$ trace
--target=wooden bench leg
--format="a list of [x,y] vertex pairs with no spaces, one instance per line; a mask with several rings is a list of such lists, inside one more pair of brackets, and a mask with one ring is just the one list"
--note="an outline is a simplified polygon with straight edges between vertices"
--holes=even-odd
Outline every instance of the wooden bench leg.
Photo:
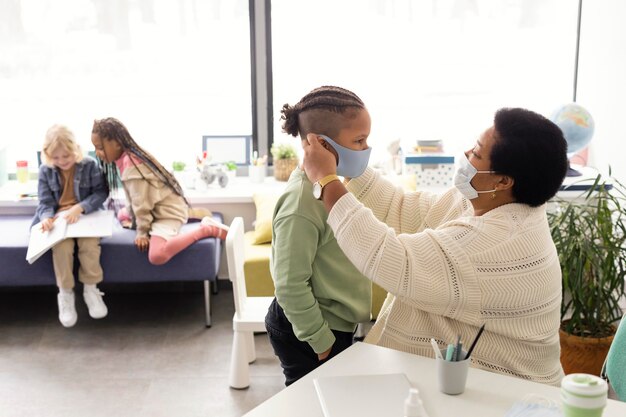
[[209,280],[204,280],[204,292],[205,314],[205,323],[207,328],[210,328],[212,324],[211,317],[211,301],[210,303],[211,294],[210,287],[209,289],[210,284]]

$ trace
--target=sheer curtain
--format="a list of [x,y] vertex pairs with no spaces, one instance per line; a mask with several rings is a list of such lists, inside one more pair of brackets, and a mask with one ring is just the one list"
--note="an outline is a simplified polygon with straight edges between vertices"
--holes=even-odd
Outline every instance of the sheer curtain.
[[36,150],[40,149],[47,128],[54,123],[67,124],[87,150],[91,150],[90,132],[93,119],[113,116],[125,123],[136,141],[150,151],[169,168],[175,159],[190,163],[202,152],[202,135],[251,134],[250,60],[248,2],[244,0],[229,1],[165,0],[79,0],[63,1],[41,0],[5,0],[0,3],[0,142],[8,147],[9,170],[14,169],[14,160],[26,159],[36,167]]
[[483,130],[491,124],[495,110],[504,106],[526,107],[549,116],[555,108],[570,101],[572,97],[576,35],[577,2],[568,0],[444,0],[422,1],[398,0],[310,0],[272,0],[275,141],[292,140],[280,131],[279,110],[285,102],[293,104],[314,87],[327,84],[338,85],[352,90],[364,100],[372,116],[371,144],[374,148],[373,158],[384,158],[386,144],[400,138],[404,149],[410,149],[419,140],[443,139],[446,152],[453,153],[469,147]]

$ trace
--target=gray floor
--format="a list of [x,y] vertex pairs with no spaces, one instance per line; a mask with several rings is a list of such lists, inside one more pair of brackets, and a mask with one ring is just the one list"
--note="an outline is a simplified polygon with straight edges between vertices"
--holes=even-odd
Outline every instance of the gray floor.
[[103,288],[110,315],[103,320],[94,320],[89,317],[80,292],[77,292],[78,323],[71,329],[64,329],[57,320],[56,293],[53,288],[27,291],[0,290],[0,413],[1,417],[34,416],[151,416],[240,416],[284,388],[281,370],[265,334],[256,335],[257,359],[251,366],[251,386],[246,390],[233,390],[228,387],[228,372],[231,352],[233,303],[232,290],[226,285],[221,285],[219,294],[213,297],[213,326],[206,330],[203,319],[203,301],[200,282],[167,286],[144,285]]

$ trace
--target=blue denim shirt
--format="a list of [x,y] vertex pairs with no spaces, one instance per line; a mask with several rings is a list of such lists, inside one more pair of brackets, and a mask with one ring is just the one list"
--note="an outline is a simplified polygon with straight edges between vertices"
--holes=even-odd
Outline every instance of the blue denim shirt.
[[[73,181],[74,187],[74,193],[76,198],[86,214],[103,208],[103,203],[108,196],[109,192],[107,183],[101,170],[97,162],[86,155],[81,161],[76,163],[76,167]],[[63,189],[60,174],[57,168],[42,164],[39,171],[38,188],[38,193],[39,203],[33,221],[33,225],[46,218],[53,217],[59,207],[58,205]]]

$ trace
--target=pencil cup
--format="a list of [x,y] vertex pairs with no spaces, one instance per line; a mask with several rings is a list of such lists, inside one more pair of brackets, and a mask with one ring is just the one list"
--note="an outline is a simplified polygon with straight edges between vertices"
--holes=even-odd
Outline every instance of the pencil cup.
[[601,417],[607,401],[608,385],[603,379],[596,376],[587,374],[569,374],[562,379],[561,386],[561,394],[563,417]]
[[[466,359],[458,361],[448,361],[437,358],[436,362],[438,381],[439,390],[446,394],[455,395],[463,393],[465,389],[470,359]],[[460,357],[465,358],[468,353],[463,349]],[[445,358],[447,349],[441,349],[441,355]]]
[[264,180],[266,172],[266,165],[250,165],[249,168],[249,173],[250,181],[253,183],[262,183]]

